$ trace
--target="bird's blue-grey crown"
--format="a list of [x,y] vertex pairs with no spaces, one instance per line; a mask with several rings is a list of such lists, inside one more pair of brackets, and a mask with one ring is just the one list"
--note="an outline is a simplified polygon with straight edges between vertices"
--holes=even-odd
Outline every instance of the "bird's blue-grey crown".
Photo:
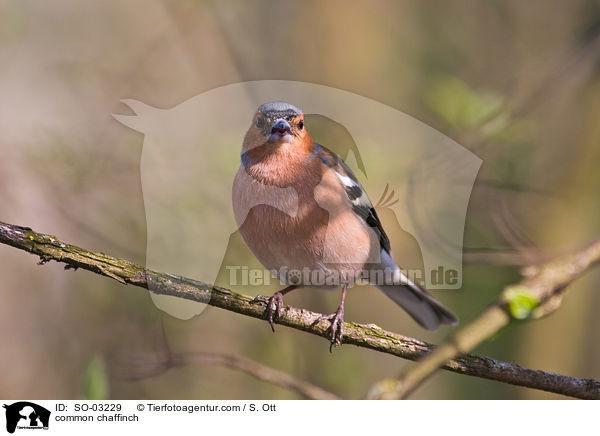
[[303,113],[302,111],[294,105],[285,102],[277,101],[272,102],[264,103],[258,109],[264,116],[272,120],[280,118],[284,118],[290,116],[295,117]]

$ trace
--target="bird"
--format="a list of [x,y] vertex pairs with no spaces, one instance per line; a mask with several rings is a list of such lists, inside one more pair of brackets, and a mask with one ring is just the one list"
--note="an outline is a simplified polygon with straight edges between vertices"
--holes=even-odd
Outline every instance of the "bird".
[[393,258],[390,240],[367,194],[350,168],[338,155],[313,140],[304,123],[304,113],[294,105],[281,101],[272,101],[259,106],[243,139],[240,164],[232,186],[232,200],[235,219],[244,241],[260,262],[287,286],[268,299],[264,315],[274,332],[274,324],[281,314],[284,295],[298,288],[342,289],[339,308],[330,315],[318,317],[315,324],[326,318],[330,323],[328,330],[331,347],[342,344],[344,329],[344,304],[348,289],[361,277],[369,280],[409,314],[417,323],[428,330],[436,330],[441,324],[454,325],[458,323],[458,318],[424,289],[405,275]]

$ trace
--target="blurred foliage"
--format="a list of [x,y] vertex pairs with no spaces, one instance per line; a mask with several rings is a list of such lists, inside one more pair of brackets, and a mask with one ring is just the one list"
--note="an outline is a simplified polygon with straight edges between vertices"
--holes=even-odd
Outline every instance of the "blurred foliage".
[[83,371],[81,383],[81,398],[88,400],[104,400],[109,398],[109,383],[106,368],[103,359],[98,356],[94,356],[87,364]]
[[428,105],[442,120],[455,130],[460,131],[477,129],[483,138],[506,129],[508,122],[508,116],[504,111],[504,105],[501,97],[490,92],[478,92],[468,87],[465,83],[455,76],[443,75],[432,79],[425,98]]
[[478,91],[471,88],[456,76],[448,75],[439,75],[432,78],[424,96],[427,106],[445,123],[456,132],[473,135],[475,145],[492,141],[505,147],[511,144],[522,145],[530,140],[532,127],[526,117],[515,120],[502,97],[493,91],[485,90]]

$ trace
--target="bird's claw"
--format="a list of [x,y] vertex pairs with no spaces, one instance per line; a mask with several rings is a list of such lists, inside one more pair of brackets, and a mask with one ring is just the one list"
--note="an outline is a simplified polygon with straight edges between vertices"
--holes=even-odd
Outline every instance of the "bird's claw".
[[269,299],[269,297],[259,294],[253,298],[250,302],[250,304],[265,304]]
[[267,307],[265,312],[266,314],[266,318],[270,325],[273,332],[275,332],[274,325],[274,320],[279,319],[281,314],[281,310],[283,305],[283,295],[281,292],[277,292],[267,300]]
[[344,322],[343,318],[344,316],[343,307],[340,307],[336,312],[329,315],[320,315],[314,323],[315,325],[324,320],[329,320],[331,323],[329,328],[330,334],[330,353],[332,352],[333,346],[340,346],[343,338],[344,326]]

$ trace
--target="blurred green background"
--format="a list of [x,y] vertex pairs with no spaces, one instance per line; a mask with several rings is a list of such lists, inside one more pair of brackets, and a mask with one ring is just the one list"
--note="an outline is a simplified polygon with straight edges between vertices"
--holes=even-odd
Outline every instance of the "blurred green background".
[[[519,279],[519,266],[545,255],[575,248],[597,236],[600,216],[600,2],[588,0],[561,2],[531,1],[257,2],[161,1],[97,2],[0,0],[0,220],[55,234],[66,241],[145,264],[146,230],[139,166],[143,137],[115,121],[110,113],[127,113],[119,99],[134,98],[164,109],[217,86],[248,80],[283,79],[323,84],[369,97],[415,117],[467,147],[484,161],[470,203],[465,232],[465,264],[462,290],[443,293],[439,298],[467,322],[496,297],[503,286]],[[125,380],[114,367],[114,360],[159,359],[166,346],[173,352],[211,351],[245,356],[309,381],[346,398],[363,398],[372,383],[414,364],[368,350],[343,345],[330,354],[325,340],[280,326],[273,335],[266,323],[210,307],[190,322],[172,318],[156,309],[146,292],[83,271],[65,272],[56,262],[37,267],[32,256],[0,244],[0,398],[192,398],[196,399],[299,398],[295,394],[225,368],[204,365],[176,368],[136,380]],[[476,352],[530,367],[579,377],[600,379],[600,317],[600,272],[592,271],[572,286],[561,308],[546,319],[514,326],[477,348]],[[561,398],[557,395],[441,372],[412,397],[442,399]],[[450,330],[426,333],[376,290],[367,289],[347,299],[345,320],[377,324],[387,329],[433,342],[444,340]],[[309,291],[286,296],[286,303],[327,313],[337,306],[339,294]],[[336,138],[325,122],[314,136]]]

